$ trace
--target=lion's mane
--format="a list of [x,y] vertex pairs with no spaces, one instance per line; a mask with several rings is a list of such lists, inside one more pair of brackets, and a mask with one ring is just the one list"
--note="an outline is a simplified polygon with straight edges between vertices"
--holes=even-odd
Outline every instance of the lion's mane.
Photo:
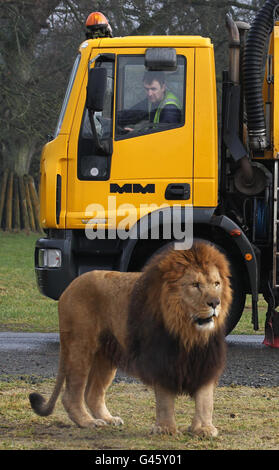
[[[225,257],[211,244],[197,243],[189,250],[177,251],[172,248],[163,251],[152,259],[135,285],[131,296],[128,316],[126,346],[125,351],[121,349],[119,345],[111,334],[104,335],[102,339],[103,350],[113,363],[132,375],[138,377],[145,383],[152,386],[156,384],[176,394],[188,393],[192,396],[200,387],[213,380],[217,381],[225,365],[226,350],[224,339],[225,318],[231,303],[231,292],[229,278],[229,266]],[[222,311],[218,318],[213,332],[206,333],[198,330],[190,320],[189,308],[182,302],[178,287],[181,280],[186,271],[190,272],[199,271],[206,273],[213,266],[217,267],[222,280],[222,288],[221,301]]]

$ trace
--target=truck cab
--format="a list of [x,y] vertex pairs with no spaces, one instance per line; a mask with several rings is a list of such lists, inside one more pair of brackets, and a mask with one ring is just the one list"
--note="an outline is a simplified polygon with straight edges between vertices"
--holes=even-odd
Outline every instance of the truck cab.
[[[114,269],[120,262],[120,255],[125,241],[117,236],[121,230],[131,229],[141,218],[156,210],[175,206],[186,206],[193,207],[208,217],[217,205],[218,161],[215,75],[213,47],[209,39],[198,37],[169,36],[163,37],[135,37],[90,39],[81,44],[73,69],[53,140],[44,146],[41,161],[41,224],[50,237],[48,241],[71,239],[76,254],[73,258],[73,271],[80,274],[90,268],[98,267],[98,253],[103,251],[98,246],[105,245],[104,240],[94,238],[94,230],[116,232],[116,239],[108,239],[110,247],[102,253],[107,259],[107,267]],[[171,48],[175,52],[176,64],[174,70],[156,72],[163,74],[166,89],[176,96],[180,106],[180,119],[174,123],[155,123],[140,115],[139,104],[147,100],[143,79],[146,72],[145,60],[146,50],[167,50]],[[87,105],[87,85],[90,72],[106,72],[99,74],[100,86],[105,88],[102,110],[93,112],[95,132],[92,132]],[[129,124],[129,113],[139,114],[139,122]],[[47,292],[51,297],[58,298],[61,290],[56,282],[56,293]],[[140,266],[144,260],[133,260],[128,262]],[[61,262],[63,266],[65,251],[63,247]],[[37,265],[38,271],[45,268]]]

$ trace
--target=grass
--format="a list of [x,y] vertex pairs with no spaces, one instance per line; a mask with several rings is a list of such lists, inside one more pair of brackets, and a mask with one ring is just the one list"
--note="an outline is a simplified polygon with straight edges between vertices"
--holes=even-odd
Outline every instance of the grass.
[[69,420],[59,398],[52,416],[42,418],[34,414],[28,402],[28,394],[36,390],[48,397],[53,386],[53,380],[47,380],[40,384],[34,385],[21,381],[1,383],[0,400],[0,450],[104,450],[163,450],[252,450],[259,449],[279,450],[279,421],[278,388],[264,388],[256,389],[238,386],[218,387],[215,394],[214,423],[220,432],[217,438],[200,439],[189,434],[187,430],[194,412],[194,402],[187,397],[178,397],[176,401],[176,421],[182,433],[174,436],[158,435],[151,435],[150,431],[155,415],[155,404],[153,392],[143,385],[134,383],[114,383],[108,391],[107,404],[112,413],[121,416],[124,421],[124,426],[93,429],[80,429]]
[[34,264],[34,249],[36,240],[40,235],[34,234],[27,235],[23,233],[13,234],[7,234],[0,231],[0,330],[5,331],[30,331],[53,332],[58,331],[57,302],[47,298],[41,294],[38,290],[35,277]]
[[[43,296],[38,290],[35,277],[34,264],[34,250],[36,239],[40,236],[35,234],[27,235],[23,233],[15,234],[8,234],[0,231],[0,330],[4,331],[47,332],[58,332],[57,302]],[[251,323],[251,296],[247,296],[247,302],[242,317],[232,334],[254,334],[255,332]],[[260,296],[259,307],[259,327],[258,334],[264,334],[264,327],[266,308],[266,303]]]
[[252,308],[251,295],[247,295],[245,307],[239,322],[238,323],[235,328],[230,334],[246,335],[257,334],[264,335],[266,315],[267,309],[267,304],[262,295],[259,295],[258,307],[258,311],[259,329],[255,331],[251,322],[252,314]]

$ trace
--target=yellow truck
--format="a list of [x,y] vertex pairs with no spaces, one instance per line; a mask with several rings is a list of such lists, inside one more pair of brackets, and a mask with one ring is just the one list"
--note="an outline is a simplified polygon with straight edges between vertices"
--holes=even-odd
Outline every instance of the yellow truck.
[[247,293],[252,297],[252,319],[254,330],[258,329],[258,296],[261,292],[268,304],[265,343],[279,347],[276,307],[278,303],[277,193],[278,187],[279,127],[278,105],[279,95],[279,27],[277,9],[278,1],[268,0],[259,11],[252,25],[226,18],[229,37],[229,67],[223,74],[221,122],[218,128],[214,49],[210,39],[197,36],[148,36],[114,37],[107,19],[99,12],[92,13],[87,20],[87,38],[80,46],[70,77],[64,101],[53,138],[44,146],[41,157],[40,196],[41,223],[46,235],[37,241],[35,249],[35,267],[39,288],[44,295],[56,299],[76,276],[93,269],[139,271],[154,253],[167,243],[178,243],[177,249],[190,247],[194,240],[201,239],[214,244],[224,251],[231,264],[234,298],[227,325],[227,334],[233,329],[242,315]]

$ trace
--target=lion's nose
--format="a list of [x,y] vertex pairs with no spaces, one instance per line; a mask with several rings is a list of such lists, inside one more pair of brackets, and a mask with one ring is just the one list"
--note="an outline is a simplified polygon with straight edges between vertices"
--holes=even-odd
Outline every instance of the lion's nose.
[[207,302],[208,305],[214,309],[220,304],[220,300],[218,299],[213,299],[209,302]]

